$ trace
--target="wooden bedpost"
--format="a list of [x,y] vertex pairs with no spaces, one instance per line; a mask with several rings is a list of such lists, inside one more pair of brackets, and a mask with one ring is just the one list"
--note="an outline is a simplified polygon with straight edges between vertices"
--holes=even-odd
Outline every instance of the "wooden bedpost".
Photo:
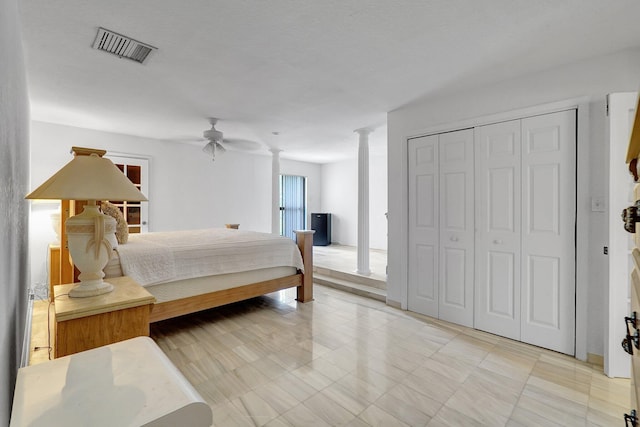
[[297,287],[297,300],[301,302],[307,302],[313,300],[313,238],[314,230],[295,230],[297,243],[303,259],[304,270],[303,281],[302,285]]

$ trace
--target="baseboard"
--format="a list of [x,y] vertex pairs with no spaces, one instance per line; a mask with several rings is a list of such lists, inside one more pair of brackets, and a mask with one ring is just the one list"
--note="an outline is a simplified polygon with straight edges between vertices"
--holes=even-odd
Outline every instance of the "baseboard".
[[601,355],[594,354],[590,353],[587,353],[587,363],[595,365],[603,368],[604,364],[604,357]]
[[28,297],[25,324],[21,357],[20,367],[28,366],[29,362],[31,339],[32,320],[33,310],[33,305],[35,296],[33,291],[29,291]]
[[394,308],[401,309],[401,303],[397,301],[392,300],[388,298],[387,297],[386,304]]

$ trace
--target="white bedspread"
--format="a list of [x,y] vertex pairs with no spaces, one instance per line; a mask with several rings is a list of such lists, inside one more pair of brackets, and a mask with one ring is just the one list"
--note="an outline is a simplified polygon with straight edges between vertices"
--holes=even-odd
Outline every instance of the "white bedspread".
[[196,230],[139,234],[130,234],[128,243],[117,246],[123,273],[131,277],[143,286],[191,278],[253,270],[272,267],[291,266],[303,271],[302,259],[296,243],[288,238],[271,234],[229,229],[205,229]]

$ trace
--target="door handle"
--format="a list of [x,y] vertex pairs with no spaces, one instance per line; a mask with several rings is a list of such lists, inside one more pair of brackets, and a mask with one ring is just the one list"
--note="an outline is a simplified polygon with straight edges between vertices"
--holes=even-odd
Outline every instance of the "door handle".
[[635,204],[624,209],[623,210],[621,216],[624,223],[624,228],[627,232],[631,233],[635,233],[635,224],[640,221],[639,208],[640,210],[640,199]]
[[[628,317],[624,317],[627,332],[625,338],[623,339],[621,344],[626,353],[633,355],[633,347],[640,350],[640,333],[638,329],[636,329],[637,319],[637,314],[635,311]],[[635,331],[632,335],[631,329],[635,329]]]
[[636,410],[635,409],[630,411],[630,414],[624,414],[625,426],[628,427],[636,427],[638,424],[638,418],[636,414]]
[[455,242],[456,242],[460,239],[457,238],[459,237],[454,236],[450,237],[450,241]]
[[502,244],[503,242],[503,241],[499,239],[497,239],[493,240],[493,243],[496,244]]

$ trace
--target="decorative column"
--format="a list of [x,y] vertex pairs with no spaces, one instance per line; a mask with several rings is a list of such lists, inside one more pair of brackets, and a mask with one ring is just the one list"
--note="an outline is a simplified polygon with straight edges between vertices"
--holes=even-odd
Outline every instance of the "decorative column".
[[276,235],[280,235],[280,201],[279,178],[280,172],[279,153],[283,150],[275,148],[270,148],[269,150],[272,154],[272,203],[271,232]]
[[359,135],[358,164],[358,222],[357,245],[357,266],[356,273],[363,275],[371,275],[369,264],[369,152],[368,137],[372,130],[365,128],[355,130]]

